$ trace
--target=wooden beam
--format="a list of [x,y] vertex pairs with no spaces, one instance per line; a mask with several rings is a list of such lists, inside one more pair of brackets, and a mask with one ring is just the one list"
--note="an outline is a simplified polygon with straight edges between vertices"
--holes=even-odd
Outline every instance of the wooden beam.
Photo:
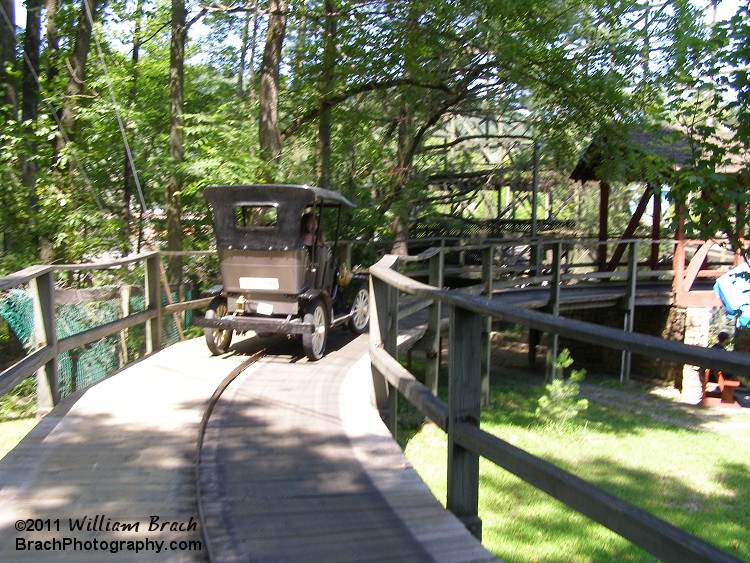
[[455,441],[455,428],[458,423],[465,423],[478,427],[481,407],[481,345],[482,319],[481,315],[456,306],[451,309],[450,328],[450,336],[448,446],[447,508],[457,516],[477,538],[481,539],[481,521],[478,516],[479,466],[479,456]]
[[684,277],[685,261],[685,249],[684,226],[685,219],[684,216],[684,206],[680,203],[677,207],[677,229],[676,236],[677,242],[673,254],[673,263],[672,270],[674,271],[673,286],[673,291],[678,301],[683,291],[683,286],[682,281]]
[[43,415],[50,411],[60,400],[57,355],[59,353],[57,340],[54,292],[54,270],[48,269],[30,281],[30,288],[33,301],[34,323],[34,348],[41,348],[48,347],[55,352],[49,360],[37,371],[36,380],[36,386],[37,408],[38,414]]
[[721,301],[714,291],[707,290],[701,290],[697,291],[684,292],[675,296],[675,306],[682,307],[693,307],[710,308],[723,306],[722,305]]
[[600,186],[599,226],[599,234],[598,236],[599,244],[597,248],[597,261],[600,272],[606,269],[607,250],[605,242],[608,240],[608,217],[609,203],[610,187],[607,182],[601,181]]
[[[438,393],[440,364],[441,321],[442,311],[440,300],[431,300],[428,316],[428,326],[425,338],[426,371],[425,376],[427,386],[436,397]],[[444,281],[444,241],[441,241],[441,251],[429,258],[429,285],[442,289]]]
[[[393,356],[397,356],[398,316],[398,295],[397,290],[386,283],[370,276],[370,294],[373,305],[370,310],[370,329],[372,347],[380,347]],[[372,403],[387,422],[392,433],[396,432],[395,422],[397,414],[390,411],[397,407],[396,400],[392,395],[397,395],[397,391],[377,368],[373,363],[372,367],[373,389]],[[395,266],[398,258],[394,256],[387,256],[391,260],[384,262],[388,268]]]
[[678,282],[682,284],[682,293],[687,293],[691,291],[692,286],[702,267],[711,248],[716,244],[715,240],[711,239],[704,242],[692,258],[685,271],[683,280],[678,280]]
[[161,349],[161,302],[160,279],[161,261],[159,253],[150,256],[146,259],[145,270],[145,306],[147,310],[156,311],[156,316],[146,322],[146,350],[148,355]]
[[662,207],[661,192],[655,192],[654,193],[652,220],[651,239],[652,239],[650,257],[650,266],[652,270],[658,269],[659,255],[659,244],[658,242],[661,238],[661,221]]
[[[165,270],[160,259],[159,262],[160,276],[168,306],[174,304],[171,293],[171,289],[169,286]],[[178,313],[173,311],[172,316],[178,333],[179,341],[183,341],[185,340],[181,321]]]
[[736,558],[660,519],[563,470],[471,425],[461,423],[454,431],[457,439],[462,446],[477,452],[484,457],[591,519],[602,524],[623,537],[665,561],[718,562],[739,562]]
[[[632,238],[638,225],[642,218],[648,205],[648,201],[651,199],[652,193],[650,186],[647,186],[639,201],[638,205],[631,218],[620,239],[626,240]],[[610,260],[606,268],[607,271],[614,271],[617,267],[624,254],[628,244],[627,242],[620,242],[616,247]]]
[[448,408],[445,403],[432,394],[430,389],[416,380],[414,376],[393,357],[382,348],[370,347],[370,358],[372,363],[383,377],[417,408],[420,412],[426,416],[441,429],[447,432],[448,424]]

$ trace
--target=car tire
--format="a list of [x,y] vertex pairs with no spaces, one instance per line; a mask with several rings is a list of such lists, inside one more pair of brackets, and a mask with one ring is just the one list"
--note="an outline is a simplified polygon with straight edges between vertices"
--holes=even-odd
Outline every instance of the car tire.
[[328,309],[321,300],[315,300],[310,303],[304,316],[304,322],[307,324],[312,324],[314,328],[312,332],[306,332],[302,334],[302,340],[304,352],[310,361],[316,361],[322,358],[325,354],[327,340],[330,324]]
[[356,334],[360,335],[367,331],[369,320],[369,291],[365,288],[360,288],[354,298],[351,308],[352,317],[348,324],[351,330]]
[[[209,327],[204,329],[204,334],[207,346],[213,355],[220,355],[227,352],[231,343],[233,333],[232,329],[227,329],[211,328]],[[228,314],[227,299],[217,295],[210,303],[204,317],[208,320],[216,318],[221,318]]]

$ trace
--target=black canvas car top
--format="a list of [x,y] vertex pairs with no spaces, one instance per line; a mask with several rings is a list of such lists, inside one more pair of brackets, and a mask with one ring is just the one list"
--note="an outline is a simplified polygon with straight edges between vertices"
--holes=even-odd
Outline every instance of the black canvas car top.
[[[299,237],[301,215],[308,206],[315,204],[355,207],[347,198],[334,191],[306,185],[274,184],[253,184],[251,185],[231,185],[207,187],[203,193],[205,199],[212,205],[214,212],[215,234],[218,248],[228,249],[283,250],[294,247]],[[241,215],[244,209],[253,216],[252,220],[243,224]]]

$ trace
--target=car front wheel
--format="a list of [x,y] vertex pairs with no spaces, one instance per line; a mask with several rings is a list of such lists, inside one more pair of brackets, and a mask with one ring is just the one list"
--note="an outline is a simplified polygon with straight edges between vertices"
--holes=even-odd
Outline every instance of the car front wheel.
[[353,301],[351,309],[352,317],[349,323],[351,330],[356,334],[363,334],[367,329],[369,321],[369,293],[367,289],[361,288],[357,293]]

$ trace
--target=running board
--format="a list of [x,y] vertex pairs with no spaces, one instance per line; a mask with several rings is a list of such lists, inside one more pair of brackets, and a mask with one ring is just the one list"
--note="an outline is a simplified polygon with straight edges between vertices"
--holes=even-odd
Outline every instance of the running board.
[[331,324],[331,327],[334,328],[342,325],[350,321],[354,316],[354,312],[350,312],[340,317],[336,317]]

